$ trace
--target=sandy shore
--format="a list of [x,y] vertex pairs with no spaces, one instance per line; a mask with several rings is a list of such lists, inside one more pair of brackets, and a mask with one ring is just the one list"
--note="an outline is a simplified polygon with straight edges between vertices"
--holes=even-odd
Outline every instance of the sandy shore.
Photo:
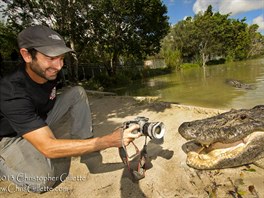
[[[151,141],[148,144],[148,152],[150,160],[146,173],[146,177],[137,183],[133,183],[130,179],[127,170],[122,163],[119,156],[116,148],[107,149],[95,154],[83,163],[80,163],[80,157],[72,158],[70,174],[66,180],[56,188],[49,192],[40,195],[17,189],[9,181],[0,181],[0,197],[12,197],[16,198],[21,197],[39,197],[43,198],[72,197],[81,198],[85,197],[117,198],[140,197],[157,198],[185,197],[187,198],[220,197],[238,197],[238,193],[243,197],[264,197],[264,170],[253,165],[236,168],[210,171],[202,171],[193,169],[187,166],[185,162],[186,156],[181,147],[185,140],[178,134],[177,130],[180,124],[187,121],[209,117],[222,112],[221,110],[201,108],[167,103],[157,102],[140,98],[109,96],[94,96],[89,96],[94,122],[94,126],[95,136],[99,136],[109,133],[115,128],[119,126],[125,121],[131,120],[138,116],[143,116],[147,117],[152,121],[163,121],[166,127],[166,132],[163,144],[159,144]],[[143,137],[135,141],[139,148],[143,146],[144,139]]]

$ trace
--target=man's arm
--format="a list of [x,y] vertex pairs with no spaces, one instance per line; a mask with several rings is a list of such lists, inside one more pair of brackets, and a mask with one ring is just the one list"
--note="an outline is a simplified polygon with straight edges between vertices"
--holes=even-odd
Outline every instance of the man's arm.
[[28,141],[47,158],[56,158],[73,156],[77,156],[92,152],[101,150],[112,147],[122,147],[122,140],[124,145],[128,145],[133,140],[141,135],[140,133],[135,134],[131,133],[133,130],[138,129],[138,125],[134,125],[129,128],[124,130],[124,132],[122,135],[122,128],[117,129],[113,132],[107,135],[100,137],[82,140],[62,139],[56,139],[53,134],[51,130],[48,126],[43,127],[25,134],[22,137]]

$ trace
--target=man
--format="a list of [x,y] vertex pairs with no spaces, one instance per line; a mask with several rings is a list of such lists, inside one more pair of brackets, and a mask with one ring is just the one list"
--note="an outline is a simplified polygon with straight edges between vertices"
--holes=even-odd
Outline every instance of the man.
[[[66,91],[57,97],[56,92],[56,79],[58,72],[62,69],[64,54],[73,51],[66,46],[61,36],[56,32],[45,26],[39,25],[26,28],[18,36],[18,44],[20,49],[20,53],[25,63],[25,65],[18,68],[16,72],[1,79],[0,84],[0,164],[0,175],[4,176],[19,186],[35,192],[42,192],[51,189],[60,177],[55,166],[59,164],[60,168],[68,168],[68,164],[64,163],[63,159],[68,159],[72,156],[79,156],[111,147],[120,147],[129,143],[140,136],[140,133],[135,134],[131,131],[138,129],[137,125],[124,130],[119,128],[105,136],[93,138],[92,121],[88,100],[85,92],[83,88],[79,86],[74,87]],[[69,129],[65,128],[65,133],[69,130],[68,134],[70,138],[65,139],[66,135],[62,135],[57,133],[58,124],[66,115],[70,115],[71,121],[71,125]]]

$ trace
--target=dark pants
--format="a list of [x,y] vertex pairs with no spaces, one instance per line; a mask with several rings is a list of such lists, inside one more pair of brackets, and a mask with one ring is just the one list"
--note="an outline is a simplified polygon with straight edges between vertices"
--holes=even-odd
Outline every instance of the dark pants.
[[[0,143],[0,176],[1,176],[15,183],[14,185],[24,188],[27,190],[35,192],[44,192],[50,190],[55,187],[55,185],[59,183],[65,179],[69,172],[70,164],[70,158],[66,158],[50,159],[45,157],[26,140],[21,137],[4,137]],[[78,86],[71,88],[58,96],[54,107],[48,114],[46,122],[53,132],[56,138],[81,139],[85,139],[93,136],[92,127],[92,119],[88,99],[85,90],[81,87]]]

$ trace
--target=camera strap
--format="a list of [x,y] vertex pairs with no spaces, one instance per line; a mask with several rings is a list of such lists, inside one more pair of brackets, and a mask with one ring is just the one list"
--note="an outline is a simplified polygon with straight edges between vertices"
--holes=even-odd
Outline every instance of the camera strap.
[[139,158],[140,157],[137,165],[137,169],[136,170],[132,168],[131,167],[129,159],[130,158],[128,155],[126,147],[123,144],[123,146],[119,148],[119,153],[120,157],[123,162],[127,167],[132,177],[133,181],[138,181],[144,178],[145,177],[146,165],[147,157],[148,159],[147,152],[147,147],[146,140],[147,142],[147,137],[145,137],[145,143],[141,151],[140,152],[136,145],[132,142],[137,152],[136,154],[139,154]]

